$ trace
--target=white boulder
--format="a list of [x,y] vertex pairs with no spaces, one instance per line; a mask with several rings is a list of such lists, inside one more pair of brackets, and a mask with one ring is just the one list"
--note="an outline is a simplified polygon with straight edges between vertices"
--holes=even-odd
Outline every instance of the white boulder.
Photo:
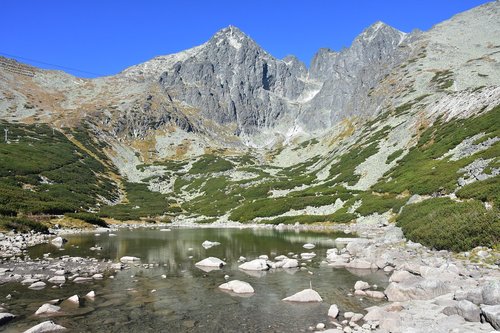
[[355,283],[354,288],[356,290],[365,290],[370,288],[370,286],[367,282],[363,281],[360,280]]
[[315,290],[311,289],[305,289],[295,294],[290,296],[283,299],[283,301],[296,302],[322,302],[322,298],[321,297]]
[[262,259],[254,259],[254,260],[247,262],[244,263],[239,266],[239,269],[243,270],[252,271],[260,271],[267,270],[271,267],[269,267],[266,260]]
[[214,242],[206,240],[202,243],[202,247],[205,247],[203,248],[208,249],[214,246],[220,245],[220,243],[218,242]]
[[51,240],[51,243],[56,246],[58,247],[62,247],[63,244],[67,242],[67,240],[59,236]]
[[46,284],[45,282],[39,281],[37,282],[36,282],[30,285],[28,288],[38,290],[38,289],[42,289],[45,288]]
[[136,262],[142,260],[138,257],[130,256],[124,256],[120,258],[120,262],[125,263],[131,263]]
[[299,264],[297,260],[298,259],[286,259],[282,261],[283,263],[284,264],[280,267],[287,269],[292,268],[296,268],[300,265]]
[[61,275],[57,275],[53,277],[52,276],[49,280],[48,278],[48,282],[55,284],[62,284],[66,282],[66,280],[65,276]]
[[332,304],[329,309],[328,312],[328,316],[333,318],[337,318],[338,314],[339,314],[339,310],[337,305],[336,304]]
[[196,263],[195,266],[210,267],[222,268],[227,263],[216,257],[208,257]]
[[315,248],[315,245],[311,243],[307,243],[303,245],[303,248],[307,249],[311,249]]
[[59,312],[61,308],[58,306],[46,303],[45,302],[35,313],[35,315],[50,315]]
[[52,332],[66,330],[66,328],[62,326],[56,324],[52,321],[45,321],[25,331],[24,333],[39,333]]
[[233,280],[219,286],[219,288],[225,290],[233,292],[239,294],[245,294],[254,293],[254,289],[253,288],[249,283],[242,281],[237,280]]
[[311,253],[301,253],[300,255],[302,259],[307,260],[314,258],[317,255],[313,252],[309,252]]

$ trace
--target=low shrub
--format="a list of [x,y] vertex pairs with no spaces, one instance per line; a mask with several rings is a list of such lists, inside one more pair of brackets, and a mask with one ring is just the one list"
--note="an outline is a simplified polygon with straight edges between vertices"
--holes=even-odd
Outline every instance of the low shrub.
[[107,228],[108,224],[101,218],[94,214],[90,213],[78,212],[80,213],[67,213],[64,215],[72,218],[81,220],[90,224],[91,224]]
[[487,210],[480,201],[456,202],[448,198],[437,198],[406,206],[397,219],[397,225],[401,227],[406,237],[411,240],[439,250],[466,251],[478,246],[486,246],[491,247],[500,242],[500,211],[496,209]]
[[49,233],[48,227],[39,222],[25,218],[0,216],[0,225],[3,229],[14,230],[17,232],[28,233],[26,232],[33,231],[43,233]]

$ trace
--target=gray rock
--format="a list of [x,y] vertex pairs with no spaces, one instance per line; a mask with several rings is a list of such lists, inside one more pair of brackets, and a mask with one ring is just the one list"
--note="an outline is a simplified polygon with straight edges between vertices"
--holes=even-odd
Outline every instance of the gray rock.
[[500,304],[500,281],[496,280],[498,281],[492,281],[485,285],[482,289],[482,293],[483,303],[487,305],[496,305]]
[[477,305],[483,304],[484,302],[483,301],[482,288],[473,288],[475,289],[463,290],[458,290],[455,292],[454,299],[458,301],[463,300],[467,300]]
[[465,320],[473,322],[480,322],[480,314],[481,312],[479,307],[473,303],[466,300],[462,300],[457,302],[454,306],[449,306],[443,309],[443,313],[447,315],[454,315],[456,314],[462,316]]
[[399,283],[391,282],[385,291],[385,293],[389,301],[405,301],[414,299],[423,300],[431,299],[449,292],[449,285],[440,280],[422,279],[411,279]]
[[363,281],[360,280],[355,283],[354,288],[356,290],[365,290],[370,288],[370,286],[367,282]]
[[491,324],[496,330],[500,330],[500,305],[482,305],[481,308],[481,318],[485,321]]

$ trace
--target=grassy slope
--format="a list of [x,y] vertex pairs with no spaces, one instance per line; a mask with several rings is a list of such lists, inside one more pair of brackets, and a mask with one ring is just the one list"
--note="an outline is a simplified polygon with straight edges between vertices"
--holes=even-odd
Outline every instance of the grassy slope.
[[[10,143],[0,142],[0,186],[2,190],[0,194],[0,219],[3,224],[11,228],[22,229],[21,225],[29,225],[26,219],[37,220],[29,216],[44,214],[62,214],[67,212],[84,211],[96,206],[99,196],[112,200],[117,198],[117,189],[114,183],[108,178],[109,168],[86,151],[78,147],[59,131],[54,131],[46,125],[25,125],[1,123],[0,127],[9,128],[9,137]],[[81,143],[93,149],[93,143],[88,141]],[[81,130],[73,130],[74,135],[79,135]]]
[[[209,222],[226,213],[233,220],[245,222],[261,216],[267,218],[267,223],[281,223],[348,222],[358,217],[390,210],[394,212],[407,237],[433,247],[459,250],[480,244],[492,246],[498,241],[500,230],[498,225],[499,187],[498,176],[471,184],[459,189],[457,181],[461,174],[457,171],[478,158],[493,159],[486,171],[490,172],[499,166],[499,143],[469,157],[454,161],[441,157],[462,141],[478,133],[486,133],[478,143],[492,137],[500,137],[499,122],[500,107],[471,119],[446,122],[438,121],[423,132],[416,145],[376,184],[367,192],[347,190],[344,185],[354,185],[360,177],[354,173],[356,166],[378,151],[378,144],[390,130],[389,126],[370,134],[368,125],[363,128],[364,134],[345,154],[337,155],[329,170],[330,178],[320,183],[309,169],[319,161],[319,156],[288,168],[274,168],[276,173],[272,175],[250,155],[228,157],[223,154],[209,154],[201,156],[188,171],[182,171],[188,162],[165,161],[153,163],[165,167],[170,172],[168,177],[175,176],[174,193],[165,195],[149,191],[146,183],[124,183],[128,199],[120,205],[101,207],[100,217],[111,217],[123,220],[159,217],[183,212],[189,215],[204,215]],[[59,132],[54,132],[46,126],[9,125],[12,139],[21,138],[20,143],[0,144],[0,184],[5,189],[0,196],[0,212],[6,224],[13,225],[20,223],[4,216],[81,211],[95,206],[97,196],[113,197],[116,193],[111,181],[102,175],[114,169],[102,152],[104,144],[93,142],[85,130],[72,130],[73,143]],[[345,202],[344,207],[333,214],[324,215],[278,216],[289,211],[332,204],[338,199]],[[428,200],[421,204],[404,206],[411,194],[445,194],[454,192],[460,198],[470,200],[463,204],[435,199]],[[254,178],[238,181],[231,179],[230,173],[236,170],[255,174]],[[271,197],[272,190],[291,190],[284,197]],[[200,194],[178,205],[178,201],[185,193]],[[312,140],[294,149],[305,149],[319,142]],[[489,238],[475,231],[477,225],[488,231]],[[388,157],[388,162],[402,154],[401,149]],[[43,184],[40,175],[48,178],[54,184]],[[431,237],[433,228],[439,228],[439,237]],[[483,204],[487,200],[494,208],[486,211]],[[90,221],[101,223],[95,216],[84,216]],[[450,214],[451,207],[461,213]],[[356,206],[349,213],[347,208]],[[447,239],[444,235],[454,235]]]

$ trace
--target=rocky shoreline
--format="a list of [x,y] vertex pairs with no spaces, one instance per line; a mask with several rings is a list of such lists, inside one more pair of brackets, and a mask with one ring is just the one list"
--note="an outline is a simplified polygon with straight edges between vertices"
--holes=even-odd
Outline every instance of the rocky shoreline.
[[[479,248],[467,253],[458,254],[446,251],[435,251],[404,239],[401,229],[388,222],[389,215],[373,215],[358,219],[355,224],[332,225],[281,225],[277,226],[233,223],[199,224],[178,222],[174,224],[132,224],[112,225],[110,229],[52,229],[53,235],[31,234],[0,234],[0,283],[19,282],[34,289],[60,285],[68,282],[79,283],[114,277],[115,272],[125,269],[133,263],[97,259],[46,254],[41,258],[31,259],[27,254],[27,248],[33,245],[50,242],[56,245],[63,241],[63,235],[86,232],[111,234],[114,230],[125,228],[142,228],[147,227],[165,229],[173,227],[200,227],[267,228],[305,230],[334,230],[357,235],[353,238],[337,238],[336,243],[337,247],[327,251],[323,264],[335,267],[344,267],[360,273],[381,270],[390,275],[389,286],[383,291],[360,280],[353,287],[351,297],[370,297],[388,300],[387,304],[366,309],[366,313],[354,313],[347,309],[339,309],[334,303],[325,317],[325,323],[319,323],[309,330],[333,333],[351,332],[493,332],[500,329],[500,285],[499,254],[493,250]],[[4,309],[0,315],[0,326],[15,317]]]

